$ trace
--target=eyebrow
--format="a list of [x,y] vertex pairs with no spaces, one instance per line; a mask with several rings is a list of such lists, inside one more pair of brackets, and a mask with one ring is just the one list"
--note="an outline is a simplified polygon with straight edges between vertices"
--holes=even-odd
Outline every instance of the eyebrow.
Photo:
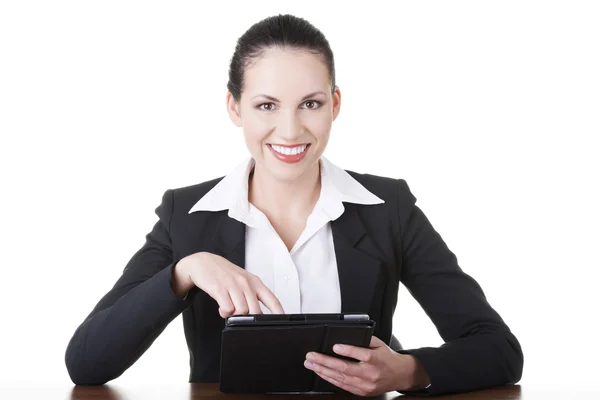
[[[263,97],[272,101],[279,102],[281,101],[279,100],[274,97],[264,94],[261,94],[254,96],[252,99],[259,97]],[[318,94],[322,94],[325,95],[325,93],[321,91],[318,91],[311,93],[303,97],[301,101],[307,100],[309,98],[314,96]]]

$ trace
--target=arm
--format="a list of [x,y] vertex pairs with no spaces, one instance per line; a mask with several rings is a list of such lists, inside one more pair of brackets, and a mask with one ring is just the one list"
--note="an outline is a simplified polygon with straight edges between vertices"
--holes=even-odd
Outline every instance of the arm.
[[396,241],[397,257],[403,259],[399,278],[431,319],[445,343],[438,348],[426,347],[408,350],[398,350],[399,353],[412,355],[422,364],[432,384],[427,390],[400,392],[408,394],[437,394],[468,391],[517,382],[521,378],[523,366],[523,355],[519,342],[495,310],[491,307],[478,283],[458,266],[456,257],[450,250],[423,213],[415,204],[416,200],[404,180],[399,179],[399,202],[400,230]]
[[175,264],[172,255],[169,227],[173,208],[173,192],[170,188],[163,194],[162,203],[154,210],[160,219],[147,235],[145,244],[135,253],[125,267],[123,273],[114,286],[98,303],[75,332],[66,349],[65,360],[70,377],[75,384],[86,385],[103,384],[118,377],[142,355],[172,320],[191,304],[191,297],[183,300],[175,294],[178,281],[174,282]]

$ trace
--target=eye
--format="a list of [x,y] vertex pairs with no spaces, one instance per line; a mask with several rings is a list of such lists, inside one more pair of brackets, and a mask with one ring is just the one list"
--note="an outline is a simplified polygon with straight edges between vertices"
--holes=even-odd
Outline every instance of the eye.
[[[314,100],[309,100],[304,103],[304,104],[308,104],[310,103],[314,105],[311,107],[309,107],[307,108],[312,110],[320,108],[320,107],[322,104],[321,102]],[[315,107],[314,104],[315,104],[319,105]]]
[[[262,111],[270,111],[274,110],[275,106],[276,105],[272,102],[267,102],[269,103],[263,103],[256,106],[256,108]],[[308,104],[312,105],[307,108],[307,109],[311,110],[315,110],[321,107],[322,106],[322,102],[314,100],[308,100],[303,103],[303,104],[308,105]],[[263,106],[267,106],[268,107],[263,107]]]
[[257,106],[258,109],[261,110],[266,111],[270,111],[273,109],[271,108],[266,109],[261,107],[264,105],[274,105],[274,103],[270,102],[272,103],[263,103]]

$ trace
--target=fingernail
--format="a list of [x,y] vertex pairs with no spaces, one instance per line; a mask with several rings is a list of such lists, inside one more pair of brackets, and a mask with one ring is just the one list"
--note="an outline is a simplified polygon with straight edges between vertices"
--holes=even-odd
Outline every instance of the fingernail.
[[314,364],[308,361],[305,361],[304,364],[306,368],[312,369],[313,365]]
[[315,356],[313,353],[308,353],[306,357],[309,360],[315,360],[316,357]]
[[344,346],[342,345],[336,344],[335,346],[334,344],[333,350],[337,352],[342,352],[344,350]]

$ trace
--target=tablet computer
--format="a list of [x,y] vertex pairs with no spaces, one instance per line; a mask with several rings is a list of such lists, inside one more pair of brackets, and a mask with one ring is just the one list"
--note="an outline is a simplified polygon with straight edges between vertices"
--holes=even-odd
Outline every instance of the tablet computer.
[[366,314],[353,313],[335,314],[325,314],[265,314],[235,315],[227,318],[222,333],[220,376],[220,391],[228,393],[273,393],[346,392],[324,380],[312,371],[305,368],[304,363],[308,352],[313,351],[354,362],[358,361],[333,353],[333,344],[345,344],[368,348],[376,323]]

